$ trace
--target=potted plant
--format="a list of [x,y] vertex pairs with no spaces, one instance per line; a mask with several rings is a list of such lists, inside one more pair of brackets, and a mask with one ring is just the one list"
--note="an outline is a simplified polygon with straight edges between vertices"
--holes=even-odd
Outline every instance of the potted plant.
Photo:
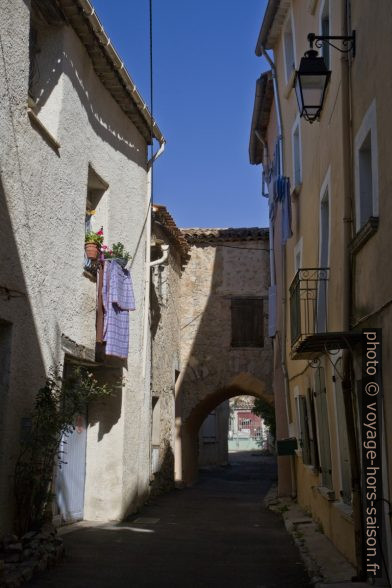
[[112,248],[110,249],[105,245],[102,246],[103,254],[105,259],[115,259],[124,268],[128,262],[131,258],[130,252],[126,251],[124,246],[121,242],[115,243],[117,244],[112,244]]
[[97,232],[90,231],[86,233],[85,238],[85,249],[86,257],[91,260],[97,260],[101,246],[103,242],[103,226],[101,229]]

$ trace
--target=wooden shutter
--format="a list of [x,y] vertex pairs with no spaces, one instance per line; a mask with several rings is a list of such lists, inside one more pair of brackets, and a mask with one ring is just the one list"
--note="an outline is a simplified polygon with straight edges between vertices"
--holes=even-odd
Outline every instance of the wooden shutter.
[[322,484],[327,488],[332,489],[332,470],[331,461],[330,442],[329,427],[327,403],[324,368],[318,367],[315,379],[315,388],[317,420],[319,441],[320,457],[320,467],[322,474]]
[[306,402],[306,398],[303,396],[299,396],[298,401],[299,399],[300,426],[301,424],[301,437],[300,442],[302,450],[302,459],[304,464],[310,464],[311,462],[310,448],[309,437],[309,428],[307,407]]
[[263,300],[256,298],[235,298],[231,300],[231,326],[232,338],[231,345],[234,347],[262,347],[264,343],[263,314]]

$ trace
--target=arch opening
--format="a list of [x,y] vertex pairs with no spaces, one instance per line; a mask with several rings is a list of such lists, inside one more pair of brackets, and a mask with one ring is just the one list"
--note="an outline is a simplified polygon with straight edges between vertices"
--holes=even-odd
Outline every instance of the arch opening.
[[249,374],[243,373],[235,377],[228,386],[218,389],[202,398],[192,409],[184,420],[177,418],[176,445],[176,483],[182,485],[191,485],[196,482],[198,477],[199,463],[198,457],[199,453],[199,431],[206,418],[224,402],[233,398],[241,396],[245,396],[262,399],[270,407],[274,407],[273,396],[267,390],[267,386],[261,381]]

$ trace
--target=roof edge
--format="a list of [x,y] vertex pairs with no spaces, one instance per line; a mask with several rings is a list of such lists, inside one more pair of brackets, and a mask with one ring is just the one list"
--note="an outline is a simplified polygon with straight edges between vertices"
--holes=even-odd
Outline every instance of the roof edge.
[[124,64],[110,40],[103,27],[90,0],[74,0],[75,4],[79,7],[84,18],[89,23],[97,42],[106,55],[114,70],[121,79],[127,92],[134,103],[144,124],[146,125],[147,129],[152,129],[153,137],[158,140],[161,144],[166,141],[156,122],[153,118],[148,108],[126,68]]
[[259,34],[256,45],[255,52],[256,56],[261,56],[263,53],[263,48],[271,49],[270,48],[267,43],[268,41],[268,35],[273,24],[276,15],[280,5],[280,0],[269,0],[264,16]]
[[249,144],[249,160],[252,165],[257,165],[263,162],[263,146],[255,131],[260,131],[261,136],[264,140],[273,100],[273,92],[272,71],[269,70],[264,72],[256,82],[256,87],[253,112],[252,117]]

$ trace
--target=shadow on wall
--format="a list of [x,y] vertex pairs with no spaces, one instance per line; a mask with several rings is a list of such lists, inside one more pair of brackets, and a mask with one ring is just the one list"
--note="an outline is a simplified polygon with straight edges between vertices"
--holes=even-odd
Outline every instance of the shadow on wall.
[[36,393],[45,381],[46,373],[38,335],[20,256],[14,236],[14,232],[2,183],[0,181],[0,233],[2,237],[2,251],[0,257],[0,534],[9,532],[12,528],[14,520],[13,478],[15,462],[18,455],[21,436],[30,425],[28,419]]
[[156,496],[174,489],[174,454],[172,449],[168,440],[166,440],[164,450],[164,455],[158,472],[154,474],[150,486],[151,492],[151,496]]
[[113,368],[103,367],[94,367],[93,372],[98,382],[111,386],[115,389],[115,393],[109,397],[103,400],[94,402],[89,406],[88,413],[88,422],[89,426],[93,426],[99,422],[98,435],[98,442],[102,441],[105,435],[109,434],[113,426],[117,423],[121,416],[121,409],[123,402],[122,375],[122,367]]
[[[86,51],[76,34],[69,26],[63,26],[47,26],[39,28],[37,36],[39,44],[39,49],[34,59],[36,66],[37,73],[34,78],[31,88],[37,104],[37,115],[41,111],[48,101],[63,74],[69,79],[88,117],[90,125],[99,137],[130,160],[142,167],[146,168],[146,151],[144,147],[144,141],[135,126],[129,120],[130,131],[128,125],[121,124],[121,118],[126,116],[119,107],[112,108],[114,100],[95,75],[90,75],[94,70]],[[75,47],[79,48],[79,55],[74,51],[75,59],[67,48]],[[83,60],[88,60],[90,72]],[[66,115],[64,105],[60,105]]]
[[[193,275],[188,283],[182,284],[183,304],[189,302],[189,308],[193,308],[194,318],[186,321],[182,328],[182,346],[189,344],[188,361],[182,372],[181,380],[178,385],[176,397],[176,420],[177,424],[176,453],[176,481],[180,483],[191,484],[198,478],[198,432],[207,415],[224,401],[236,396],[246,395],[262,398],[273,406],[271,371],[272,367],[271,345],[267,335],[267,318],[264,312],[264,347],[232,347],[231,318],[231,298],[258,296],[265,296],[267,292],[260,294],[259,284],[255,281],[254,291],[243,290],[241,272],[248,272],[240,257],[249,255],[249,241],[244,243],[245,251],[235,248],[225,251],[224,247],[216,246],[212,269],[211,287],[205,303],[205,293],[197,291],[198,283],[203,281],[197,271],[192,271],[192,257],[211,254],[211,247],[200,246],[194,247],[191,253],[190,271]],[[231,286],[225,275],[231,256],[240,269],[237,277],[232,277]],[[257,275],[252,264],[254,258],[246,260],[251,272]],[[195,304],[202,297],[201,313],[197,314]],[[262,249],[262,241],[252,242],[254,249]],[[252,283],[248,273],[248,285]],[[202,318],[197,322],[199,314]]]

